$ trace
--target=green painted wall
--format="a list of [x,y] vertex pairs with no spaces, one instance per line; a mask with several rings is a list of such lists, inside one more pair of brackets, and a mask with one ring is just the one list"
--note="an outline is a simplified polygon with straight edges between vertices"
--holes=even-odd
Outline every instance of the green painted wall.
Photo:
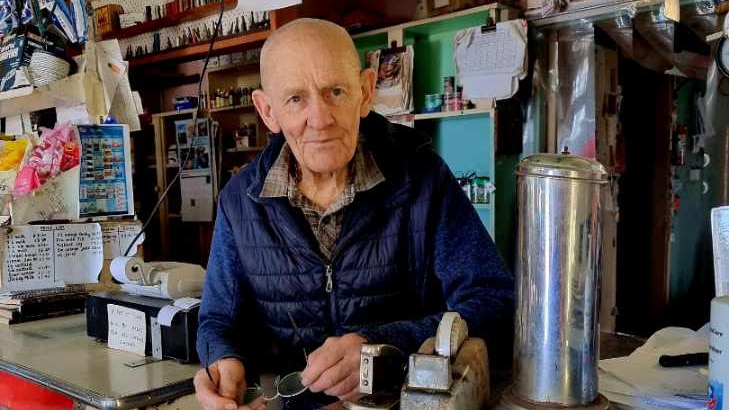
[[[711,255],[706,253],[706,248],[710,230],[709,220],[713,197],[710,190],[706,195],[702,193],[703,189],[702,181],[709,183],[712,176],[710,167],[702,168],[703,155],[688,153],[686,166],[674,167],[679,182],[680,210],[673,216],[670,243],[670,302],[683,303],[691,294],[693,286],[707,266],[711,264]],[[693,80],[684,80],[679,87],[676,94],[678,124],[687,124],[689,137],[695,134],[695,99],[698,93],[703,92],[705,83]],[[697,181],[690,181],[689,173],[692,168],[700,170],[701,178]]]
[[[487,175],[496,185],[496,191],[489,206],[478,206],[477,210],[484,224],[492,235],[501,254],[508,266],[512,269],[515,250],[516,181],[514,170],[519,159],[517,155],[494,155],[493,119],[486,115],[416,122],[416,127],[433,137],[434,148],[445,160],[453,172],[477,172]],[[404,32],[404,43],[414,47],[415,55],[414,83],[415,112],[422,112],[425,94],[442,93],[444,76],[455,76],[453,56],[453,39],[456,32],[464,28],[482,25],[490,17],[487,11],[430,24],[407,28]],[[388,47],[385,33],[354,39],[362,60],[367,51]]]

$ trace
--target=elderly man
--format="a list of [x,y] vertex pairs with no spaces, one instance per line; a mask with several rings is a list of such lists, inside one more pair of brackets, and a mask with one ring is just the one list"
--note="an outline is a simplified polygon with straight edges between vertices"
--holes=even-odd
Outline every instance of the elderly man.
[[[322,20],[299,19],[279,29],[266,41],[261,54],[261,89],[253,94],[254,103],[267,128],[279,134],[250,165],[234,177],[221,193],[200,315],[198,350],[203,366],[194,379],[198,399],[206,409],[233,409],[245,384],[263,373],[283,374],[303,369],[303,383],[327,402],[353,395],[358,385],[360,347],[364,342],[393,344],[409,354],[434,333],[444,310],[458,311],[468,324],[472,335],[484,338],[491,347],[511,334],[513,307],[513,283],[475,211],[445,163],[432,150],[426,136],[370,112],[376,80],[373,70],[363,70],[351,37],[340,26]],[[262,407],[258,401],[249,408]]]

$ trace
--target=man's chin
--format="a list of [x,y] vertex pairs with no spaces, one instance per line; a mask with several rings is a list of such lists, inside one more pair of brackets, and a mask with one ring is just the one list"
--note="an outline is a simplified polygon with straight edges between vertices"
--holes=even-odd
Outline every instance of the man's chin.
[[347,162],[341,162],[343,163],[327,161],[326,162],[322,161],[312,161],[310,164],[306,164],[309,171],[314,173],[323,174],[334,173],[342,170],[347,167]]

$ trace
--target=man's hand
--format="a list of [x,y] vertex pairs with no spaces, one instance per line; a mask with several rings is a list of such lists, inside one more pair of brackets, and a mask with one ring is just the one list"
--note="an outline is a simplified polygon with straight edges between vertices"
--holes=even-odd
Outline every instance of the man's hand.
[[198,370],[194,378],[194,383],[197,399],[205,410],[265,410],[265,404],[262,397],[261,397],[244,406],[238,406],[240,395],[246,388],[245,372],[243,364],[237,359],[233,358],[227,358],[216,361],[208,367],[212,381],[204,368]]
[[367,342],[366,338],[354,333],[350,333],[340,337],[328,337],[323,345],[309,355],[307,366],[302,375],[302,382],[313,392],[323,392],[328,395],[346,399],[358,393],[361,345]]

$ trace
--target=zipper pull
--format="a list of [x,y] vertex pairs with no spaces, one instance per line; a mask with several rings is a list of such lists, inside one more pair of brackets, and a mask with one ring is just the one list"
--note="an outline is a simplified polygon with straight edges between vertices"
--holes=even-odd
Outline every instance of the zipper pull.
[[331,265],[326,265],[326,270],[325,274],[327,279],[325,290],[327,293],[331,293],[333,288],[332,270]]

